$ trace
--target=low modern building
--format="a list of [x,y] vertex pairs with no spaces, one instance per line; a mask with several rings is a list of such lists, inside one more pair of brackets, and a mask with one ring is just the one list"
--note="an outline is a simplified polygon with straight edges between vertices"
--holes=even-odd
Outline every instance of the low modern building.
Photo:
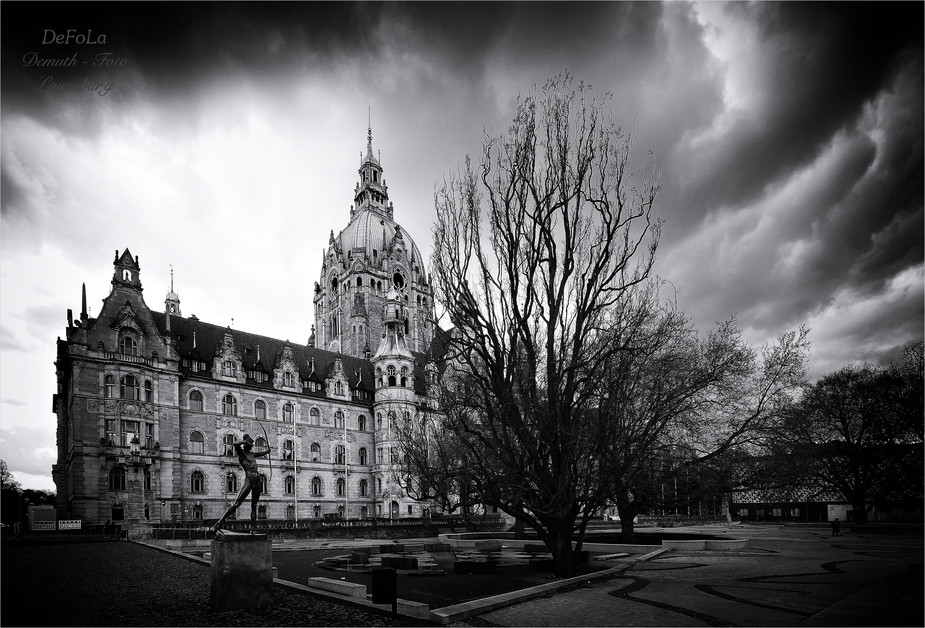
[[[270,457],[258,459],[263,474],[259,518],[291,520],[332,516],[355,518],[422,516],[430,506],[405,495],[399,482],[397,423],[429,403],[428,384],[437,374],[436,360],[445,335],[434,321],[433,296],[418,248],[396,223],[382,167],[373,153],[371,129],[347,226],[336,238],[332,232],[314,295],[316,325],[306,345],[184,317],[172,282],[162,310],[155,311],[144,301],[140,261],[127,248],[114,256],[111,290],[95,318],[88,315],[85,285],[79,318],[69,312],[65,338],[58,340],[54,410],[57,416],[58,461],[53,467],[59,518],[98,523],[108,520],[161,521],[218,519],[245,481],[231,444],[248,432],[259,446],[272,447]],[[247,503],[236,513],[238,518],[250,517]]]

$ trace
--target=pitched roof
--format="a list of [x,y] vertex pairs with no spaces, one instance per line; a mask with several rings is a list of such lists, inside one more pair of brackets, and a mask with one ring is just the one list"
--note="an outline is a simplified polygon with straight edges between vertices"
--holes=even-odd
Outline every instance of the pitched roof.
[[[305,380],[322,381],[321,377],[331,372],[336,358],[341,359],[350,387],[375,391],[374,372],[372,364],[367,360],[231,328],[234,346],[241,353],[244,369],[269,371],[265,364],[275,364],[287,342],[292,350],[293,360],[298,367],[299,377]],[[160,334],[170,336],[181,359],[187,358],[210,362],[216,348],[222,344],[227,327],[206,323],[198,319],[170,315],[170,332],[166,331],[166,313],[151,311],[152,316]],[[412,352],[414,362],[415,392],[424,393],[424,369],[428,356],[422,353]],[[440,353],[435,356],[438,361],[446,347],[435,338],[433,345]],[[272,380],[261,383],[251,382],[254,386],[273,389]],[[210,377],[210,371],[198,371],[196,377]],[[195,331],[197,347],[193,348],[193,335]],[[257,345],[260,345],[260,360],[257,359]],[[183,367],[181,362],[180,372],[192,372]],[[438,336],[446,333],[439,329]]]

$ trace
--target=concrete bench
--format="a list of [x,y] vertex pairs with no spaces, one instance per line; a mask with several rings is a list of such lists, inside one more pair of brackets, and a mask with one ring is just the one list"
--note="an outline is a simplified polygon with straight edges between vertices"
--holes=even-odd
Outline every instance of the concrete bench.
[[474,544],[474,548],[478,551],[502,551],[502,545],[501,541],[497,540],[477,540]]
[[308,586],[314,588],[320,589],[351,597],[357,597],[363,599],[367,598],[367,589],[366,585],[356,584],[341,580],[334,580],[329,578],[319,577],[313,577],[308,579]]

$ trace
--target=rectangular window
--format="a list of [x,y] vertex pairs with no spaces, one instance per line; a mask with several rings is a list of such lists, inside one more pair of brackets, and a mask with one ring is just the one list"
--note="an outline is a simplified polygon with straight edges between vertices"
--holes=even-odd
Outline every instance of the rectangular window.
[[791,517],[799,517],[800,515],[800,509],[798,508],[794,508],[792,509],[791,510]]
[[378,447],[377,452],[377,464],[383,464],[383,449]]
[[145,423],[145,447],[151,449],[154,445],[154,427],[153,423]]
[[412,505],[408,505],[407,508],[407,513],[409,516],[413,514],[413,512]]
[[130,446],[132,438],[137,436],[140,441],[141,437],[139,429],[139,421],[132,421],[122,420],[122,435],[121,445],[125,447]]
[[746,508],[740,508],[738,512],[739,512],[739,517],[743,518],[747,518],[748,516],[748,509]]
[[200,363],[197,361],[195,361],[190,364],[190,367],[193,372],[197,372],[201,369],[199,369]]
[[772,512],[774,517],[780,517],[781,515],[781,509],[779,508],[774,508]]
[[107,444],[115,445],[119,440],[117,425],[117,419],[106,419],[106,437]]
[[178,503],[171,503],[170,512],[171,510],[171,515],[178,515],[180,512],[180,504]]
[[389,463],[392,464],[397,464],[399,461],[397,450],[398,449],[394,447],[390,449],[390,458]]

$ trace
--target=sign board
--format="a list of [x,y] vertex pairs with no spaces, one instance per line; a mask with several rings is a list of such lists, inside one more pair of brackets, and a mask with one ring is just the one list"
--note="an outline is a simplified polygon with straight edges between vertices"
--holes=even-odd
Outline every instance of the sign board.
[[33,521],[31,524],[31,530],[36,531],[45,530],[49,530],[53,531],[56,530],[56,521]]
[[60,520],[58,523],[58,530],[80,530],[81,528],[82,520]]

